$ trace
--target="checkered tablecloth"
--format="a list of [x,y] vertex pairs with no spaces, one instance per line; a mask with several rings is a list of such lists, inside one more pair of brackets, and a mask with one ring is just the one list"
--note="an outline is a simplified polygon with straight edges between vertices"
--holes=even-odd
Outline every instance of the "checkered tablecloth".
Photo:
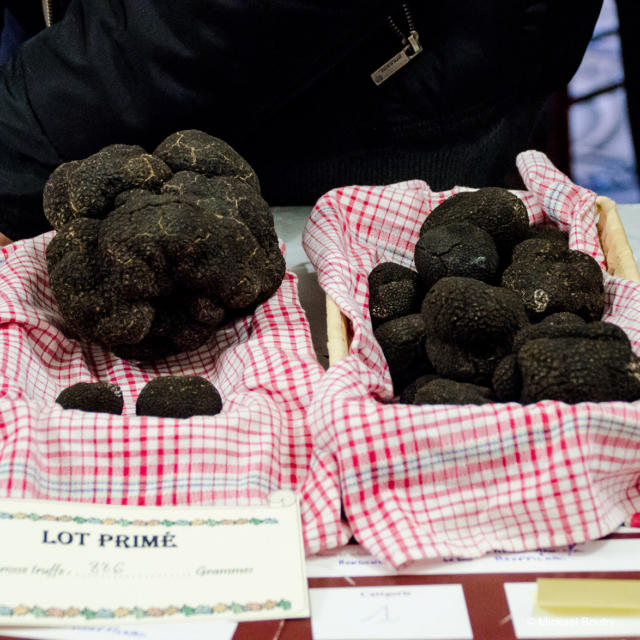
[[[242,505],[263,503],[274,489],[291,488],[300,491],[304,538],[308,553],[347,542],[349,530],[340,519],[340,497],[334,482],[327,482],[322,463],[315,458],[305,412],[324,371],[314,355],[308,323],[298,300],[296,276],[288,271],[280,289],[252,315],[220,329],[211,342],[199,349],[143,365],[121,360],[98,345],[82,343],[64,336],[61,318],[48,286],[44,251],[54,232],[12,244],[4,250],[0,267],[0,496],[135,505]],[[221,393],[224,408],[218,416],[197,416],[184,420],[135,416],[135,401],[148,380],[163,374],[193,374],[208,378]],[[122,416],[64,410],[54,402],[61,389],[79,382],[106,381],[121,386],[125,404]]]
[[[569,544],[597,538],[609,533],[640,507],[640,402],[581,403],[575,406],[549,400],[526,406],[514,403],[473,406],[411,406],[392,403],[392,385],[385,359],[374,337],[368,312],[368,272],[383,260],[410,266],[421,223],[434,207],[460,188],[433,193],[423,181],[411,181],[387,186],[353,186],[328,192],[316,205],[305,228],[302,244],[317,272],[320,284],[351,322],[353,335],[349,356],[330,368],[319,382],[309,409],[308,421],[314,437],[314,456],[322,460],[327,476],[341,493],[347,518],[358,541],[372,553],[398,567],[416,560],[440,557],[474,557],[492,550],[523,550]],[[591,254],[605,267],[596,229],[595,193],[575,185],[552,165],[544,154],[532,151],[518,155],[517,164],[527,190],[514,192],[526,203],[532,224],[551,223],[570,233],[570,247]],[[606,308],[603,319],[617,324],[627,331],[636,353],[640,353],[640,285],[605,274]]]

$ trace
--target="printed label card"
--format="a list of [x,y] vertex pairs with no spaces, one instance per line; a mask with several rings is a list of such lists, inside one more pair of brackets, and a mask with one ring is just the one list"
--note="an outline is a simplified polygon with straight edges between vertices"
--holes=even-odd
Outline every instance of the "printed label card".
[[292,491],[274,492],[268,505],[240,507],[141,507],[92,505],[72,502],[0,500],[0,626],[12,626],[100,624],[110,625],[137,622],[177,622],[225,619],[237,621],[305,617],[309,615],[308,595],[298,500]]
[[462,586],[458,584],[422,585],[330,588],[311,588],[311,620],[313,640],[471,640],[473,636]]

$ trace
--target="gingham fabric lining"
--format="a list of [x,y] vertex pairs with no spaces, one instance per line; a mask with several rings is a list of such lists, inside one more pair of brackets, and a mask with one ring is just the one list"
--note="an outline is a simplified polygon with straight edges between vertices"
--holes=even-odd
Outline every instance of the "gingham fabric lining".
[[[59,313],[48,286],[44,253],[53,232],[15,243],[4,250],[4,260],[0,268],[0,496],[63,500],[129,505],[246,504],[263,503],[271,491],[282,488],[298,489],[302,497],[301,506],[306,549],[309,553],[346,543],[350,531],[340,519],[340,500],[333,483],[323,482],[324,474],[310,475],[313,442],[304,417],[314,388],[324,373],[314,354],[309,327],[297,295],[297,278],[289,271],[277,292],[252,315],[220,329],[208,344],[197,350],[164,359],[147,366],[121,360],[98,345],[87,345],[64,336]],[[195,416],[186,420],[135,416],[135,400],[148,380],[162,374],[205,376],[219,389],[224,409],[218,416]],[[122,416],[64,410],[54,402],[60,391],[75,382],[101,380],[120,385],[126,403]]]
[[[349,355],[325,373],[309,407],[309,424],[315,436],[316,455],[323,457],[342,495],[345,511],[356,538],[369,551],[397,568],[418,560],[442,557],[474,557],[493,550],[524,550],[575,543],[604,536],[640,507],[640,403],[583,403],[575,406],[549,401],[525,406],[515,403],[474,406],[409,406],[392,403],[392,385],[385,359],[373,335],[368,310],[367,275],[376,264],[388,260],[412,267],[412,253],[422,222],[435,205],[462,188],[433,193],[424,182],[412,181],[386,186],[356,186],[330,191],[317,203],[306,226],[302,243],[318,274],[319,283],[352,323],[353,337]],[[516,162],[527,189],[516,193],[526,203],[532,224],[554,224],[570,233],[570,247],[584,251],[606,265],[596,232],[595,194],[572,183],[539,151],[520,153]],[[607,305],[604,318],[626,329],[636,353],[640,353],[640,285],[604,274]]]

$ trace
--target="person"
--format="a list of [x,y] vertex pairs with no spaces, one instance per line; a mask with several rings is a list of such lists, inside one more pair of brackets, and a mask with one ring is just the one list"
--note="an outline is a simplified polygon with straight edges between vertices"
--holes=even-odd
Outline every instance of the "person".
[[5,242],[38,235],[50,228],[42,212],[42,189],[52,170],[62,162],[83,158],[114,142],[140,145],[149,151],[168,134],[181,129],[200,129],[225,140],[250,162],[259,176],[264,197],[270,205],[309,205],[329,189],[350,184],[384,184],[418,177],[438,191],[458,184],[473,187],[504,185],[518,152],[528,147],[545,101],[554,91],[565,86],[578,67],[592,33],[603,0],[504,0],[432,2],[377,0],[192,0],[183,3],[172,0],[72,0],[59,20],[26,40],[0,71],[0,229]]

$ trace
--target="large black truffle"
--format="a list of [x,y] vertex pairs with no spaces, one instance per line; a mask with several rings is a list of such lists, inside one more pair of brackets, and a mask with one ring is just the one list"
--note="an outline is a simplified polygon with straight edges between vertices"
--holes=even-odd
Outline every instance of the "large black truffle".
[[426,229],[417,242],[414,251],[414,261],[418,273],[428,288],[441,278],[449,276],[464,276],[492,283],[496,280],[499,264],[499,259],[495,243],[489,234],[475,225],[467,223],[452,223],[439,225]]
[[438,281],[427,294],[422,306],[422,312],[425,322],[427,355],[436,372],[446,378],[483,385],[489,382],[499,361],[511,351],[513,338],[517,331],[529,323],[523,304],[515,293],[501,287],[495,287],[474,279],[459,277],[447,277]]
[[374,327],[393,319],[418,312],[426,291],[425,287],[416,271],[396,263],[390,262],[382,262],[372,269],[368,276],[369,290],[369,312]]
[[199,347],[209,339],[217,327],[234,316],[248,314],[275,292],[284,277],[285,267],[269,208],[258,192],[258,179],[245,160],[223,141],[199,131],[188,130],[171,135],[150,155],[138,147],[114,144],[86,159],[56,168],[45,187],[45,213],[57,231],[47,248],[47,265],[52,291],[69,332],[78,338],[101,343],[122,358],[148,360]]
[[432,210],[421,227],[420,235],[438,225],[463,222],[472,224],[486,231],[493,238],[502,261],[508,261],[514,246],[529,236],[529,220],[526,207],[520,198],[506,189],[497,187],[487,187],[472,191],[460,192],[451,196]]
[[602,270],[595,259],[582,252],[568,249],[559,242],[543,238],[527,239],[514,248],[512,264],[506,268],[502,276],[502,285],[518,294],[533,321],[537,321],[547,315],[563,311],[575,313],[588,321],[601,319],[604,307],[604,291]]
[[136,414],[141,415],[180,418],[186,418],[196,415],[216,415],[222,410],[222,403],[220,395],[216,388],[207,380],[199,376],[162,376],[149,381],[139,394],[136,404]]
[[63,390],[56,399],[56,403],[60,405],[65,409],[75,409],[90,412],[100,412],[114,414],[118,415],[122,413],[124,404],[122,391],[117,385],[105,382],[79,382]]

